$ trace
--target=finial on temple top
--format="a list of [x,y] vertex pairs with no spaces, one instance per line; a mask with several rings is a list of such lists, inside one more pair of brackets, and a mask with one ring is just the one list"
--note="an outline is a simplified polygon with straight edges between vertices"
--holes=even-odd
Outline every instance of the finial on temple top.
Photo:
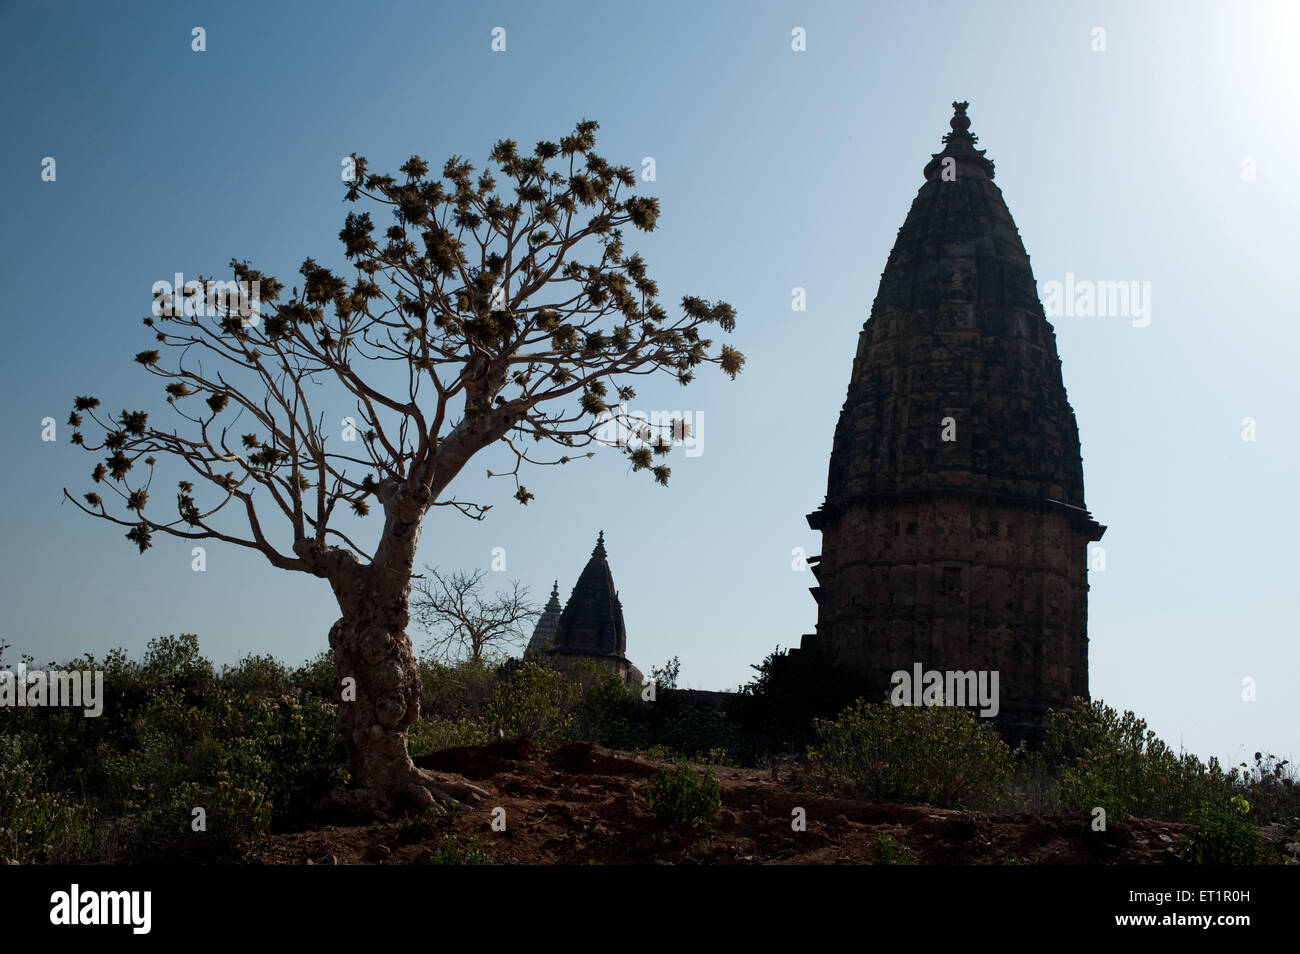
[[993,162],[985,157],[985,151],[974,149],[975,144],[979,141],[977,136],[969,132],[971,121],[967,114],[969,101],[954,101],[952,105],[954,113],[950,120],[951,131],[941,136],[945,147],[941,153],[933,155],[924,172],[927,180],[938,177],[942,168],[944,159],[950,159],[949,165],[951,169],[954,160],[965,163],[968,168],[977,170],[989,179],[993,178],[994,168]]
[[972,144],[978,141],[978,137],[968,132],[971,123],[966,111],[969,105],[967,101],[959,102],[953,101],[954,114],[950,121],[951,132],[943,136],[943,143],[950,143],[955,138],[967,139]]

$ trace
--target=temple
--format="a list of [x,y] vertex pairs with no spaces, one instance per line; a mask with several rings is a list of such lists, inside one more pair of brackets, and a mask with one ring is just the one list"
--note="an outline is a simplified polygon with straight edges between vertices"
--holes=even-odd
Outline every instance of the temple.
[[560,611],[557,583],[526,650],[562,671],[581,659],[591,660],[610,669],[630,684],[640,685],[643,675],[628,659],[626,653],[626,632],[622,605],[609,568],[602,530],[590,558],[580,575],[564,608]]
[[558,623],[562,612],[562,608],[558,598],[558,579],[554,583],[550,598],[538,620],[531,638],[526,649],[526,655],[539,656],[554,646]]
[[1073,696],[1088,698],[1087,547],[1105,532],[1085,508],[1080,442],[1074,412],[1067,400],[1053,329],[1044,314],[1026,251],[994,177],[994,164],[976,147],[965,103],[956,103],[942,152],[933,155],[885,266],[869,317],[861,330],[846,398],[836,427],[824,503],[807,520],[822,536],[822,555],[811,560],[819,613],[815,634],[803,637],[803,649],[819,649],[860,676],[865,697],[884,700],[897,670],[998,671],[1000,700],[996,723],[1009,738],[1039,738],[1046,709],[1068,706]]

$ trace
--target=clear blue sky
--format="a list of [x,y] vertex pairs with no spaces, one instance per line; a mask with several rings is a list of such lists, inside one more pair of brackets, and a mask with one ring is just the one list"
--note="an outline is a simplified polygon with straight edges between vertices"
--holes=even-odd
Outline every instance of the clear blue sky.
[[[3,36],[4,348],[0,350],[4,506],[0,515],[0,636],[45,662],[191,630],[219,662],[262,651],[294,662],[321,651],[337,611],[325,582],[274,570],[253,553],[210,545],[207,573],[192,573],[188,545],[159,537],[143,557],[114,528],[60,503],[62,486],[83,493],[94,458],[67,443],[71,396],[94,393],[110,407],[161,409],[158,385],[130,361],[151,339],[141,324],[154,280],[218,272],[235,255],[289,281],[304,257],[342,264],[340,158],[355,150],[386,172],[415,152],[437,164],[453,153],[481,162],[495,139],[557,139],[583,117],[599,120],[601,153],[634,167],[654,156],[662,212],[657,233],[635,239],[669,303],[686,294],[730,300],[740,315],[733,341],[749,359],[736,383],[710,372],[689,388],[641,388],[640,407],[703,411],[704,454],[691,460],[676,451],[670,488],[631,473],[617,453],[526,478],[537,498],[525,509],[472,465],[457,493],[495,505],[484,523],[436,510],[426,526],[420,559],[446,567],[489,567],[493,547],[505,547],[508,571],[544,600],[555,577],[566,597],[602,528],[626,612],[630,655],[644,670],[679,655],[685,684],[734,688],[773,647],[794,645],[816,622],[809,574],[792,571],[792,549],[820,550],[803,517],[822,501],[831,441],[857,341],[889,250],[957,99],[965,99],[1040,280],[1149,280],[1153,320],[1143,329],[1122,318],[1055,318],[1066,384],[1082,433],[1087,502],[1106,532],[1107,570],[1090,577],[1092,694],[1142,715],[1172,744],[1234,760],[1261,747],[1297,755],[1300,590],[1297,586],[1297,275],[1300,3],[981,4],[752,3],[286,4],[282,3],[6,4]],[[59,421],[58,442],[40,441],[43,417]],[[1242,678],[1258,680],[1258,702],[1241,702]],[[791,311],[792,287],[807,288],[807,312]],[[57,181],[40,181],[44,156],[57,159]],[[807,30],[807,52],[791,51],[792,28]],[[1257,419],[1257,441],[1241,441],[1242,418]],[[190,50],[194,26],[206,29],[207,52]],[[490,50],[495,26],[506,28],[507,51]],[[1105,29],[1106,50],[1094,53],[1093,28]]]

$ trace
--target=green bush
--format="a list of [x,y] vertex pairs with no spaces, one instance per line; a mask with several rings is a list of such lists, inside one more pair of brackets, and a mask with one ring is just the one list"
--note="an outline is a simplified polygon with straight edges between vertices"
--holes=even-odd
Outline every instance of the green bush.
[[441,846],[426,859],[425,863],[432,865],[491,865],[495,863],[493,858],[480,846],[476,838],[471,838],[467,846],[462,847],[449,837]]
[[1252,813],[1258,824],[1282,823],[1286,824],[1300,818],[1300,783],[1295,768],[1290,761],[1270,754],[1255,751],[1253,764],[1241,763],[1245,793],[1253,809]]
[[1113,777],[1100,766],[1085,764],[1065,768],[1061,774],[1058,790],[1062,807],[1069,813],[1083,815],[1091,819],[1097,807],[1103,809],[1108,824],[1114,824],[1134,815],[1130,808],[1133,803],[1128,792],[1115,790]]
[[620,749],[632,749],[637,747],[644,735],[643,728],[635,723],[634,689],[630,689],[621,678],[608,668],[590,660],[583,660],[574,664],[565,675],[575,685],[576,697],[571,706],[573,720],[570,732],[570,737]]
[[858,797],[928,803],[942,808],[990,804],[1006,794],[1013,769],[1011,751],[990,725],[981,723],[965,708],[948,706],[923,707],[868,703],[860,698],[834,721],[816,720],[814,724],[821,745],[809,750],[808,767],[811,776]]
[[998,811],[1034,814],[1059,814],[1061,810],[1058,769],[1047,765],[1042,750],[1019,747],[1013,753],[1014,768],[1009,794],[994,806]]
[[149,641],[140,671],[143,682],[150,686],[165,686],[176,690],[204,692],[211,689],[215,681],[215,673],[211,662],[201,655],[197,636],[193,634],[180,634],[156,638]]
[[[318,699],[244,699],[226,702],[208,717],[196,711],[191,719],[177,719],[174,736],[152,723],[159,713],[169,711],[165,701],[141,714],[138,747],[123,753],[103,752],[107,781],[99,801],[116,821],[113,851],[130,860],[235,860],[274,823],[280,830],[310,819],[314,804],[343,779],[345,766],[342,742],[335,727],[332,707]],[[196,806],[206,810],[206,831],[194,832],[191,825]]]
[[742,744],[740,728],[718,711],[707,707],[685,706],[657,726],[654,735],[659,743],[667,746],[681,757],[698,761],[706,760],[733,761],[731,754],[739,751]]
[[[112,650],[101,661],[87,655],[57,668],[103,670],[103,713],[94,719],[68,708],[0,709],[0,857],[16,861],[235,860],[268,828],[286,829],[312,820],[316,804],[347,775],[347,751],[336,724],[337,706],[328,698],[299,687],[304,673],[332,692],[333,666],[324,655],[291,676],[268,656],[249,656],[217,675],[192,634],[151,639],[142,661],[133,661],[121,650]],[[194,807],[207,811],[207,831],[192,831]]]
[[289,687],[289,673],[279,661],[268,655],[249,655],[242,658],[235,667],[224,667],[220,680],[223,687],[234,692],[285,692]]
[[1223,809],[1240,789],[1236,770],[1224,773],[1214,757],[1206,764],[1190,753],[1175,753],[1130,710],[1122,714],[1098,701],[1075,700],[1071,710],[1048,712],[1045,751],[1048,763],[1060,774],[1060,801],[1065,810],[1088,815],[1097,806],[1105,808],[1111,821],[1131,816],[1180,821],[1201,804]]
[[89,860],[92,840],[92,828],[89,812],[66,797],[46,791],[41,783],[37,768],[24,758],[22,740],[18,738],[0,739],[0,863],[73,863]]
[[882,833],[877,838],[874,850],[874,864],[879,865],[914,865],[914,857],[911,850],[892,836],[886,833]]
[[237,778],[263,783],[272,810],[274,827],[279,830],[309,821],[317,804],[333,789],[342,784],[348,770],[348,752],[337,726],[337,706],[318,697],[283,694],[275,697],[241,698],[227,709],[228,724],[217,729],[221,741],[209,742],[217,751],[204,776],[225,767]]
[[546,744],[567,738],[572,722],[570,708],[577,698],[577,687],[557,671],[529,662],[519,667],[509,679],[496,687],[486,705],[484,723],[491,739],[515,739]]
[[490,740],[485,729],[474,723],[435,717],[431,719],[421,719],[411,727],[408,736],[408,752],[413,756],[425,755],[456,747],[487,744]]
[[1261,853],[1261,841],[1258,829],[1247,820],[1248,803],[1238,795],[1231,807],[1224,809],[1203,805],[1192,811],[1188,818],[1189,827],[1180,837],[1180,859],[1200,865],[1252,865],[1258,863]]
[[506,681],[501,670],[487,662],[468,660],[452,665],[421,658],[419,665],[421,684],[421,711],[425,716],[456,720],[475,720],[482,716],[486,704],[499,682]]
[[[744,747],[740,726],[715,709],[686,705],[674,690],[661,687],[654,705],[641,705],[638,688],[628,686],[620,676],[594,660],[579,660],[562,673],[531,659],[510,659],[498,665],[466,661],[451,666],[427,659],[420,663],[422,686],[422,722],[411,728],[411,754],[422,754],[450,746],[489,743],[504,738],[527,739],[544,745],[579,739],[630,752],[658,745],[673,758],[729,760]],[[664,671],[670,680],[676,664],[672,661]]]
[[[245,854],[269,829],[272,809],[266,795],[266,788],[260,782],[234,779],[227,772],[220,772],[210,785],[186,780],[163,793],[127,819],[121,827],[123,837],[118,849],[120,860],[136,862],[228,862],[241,860]],[[194,830],[202,816],[202,830]],[[195,809],[203,809],[203,816],[196,815]]]
[[656,689],[676,689],[680,671],[680,659],[675,655],[662,667],[651,667],[651,679],[656,685]]
[[800,756],[817,740],[813,720],[836,717],[860,695],[861,687],[853,675],[828,654],[814,647],[794,651],[773,650],[760,664],[749,667],[757,673],[754,680],[741,688],[735,703],[735,715],[741,730],[741,764],[752,765],[769,756]]
[[644,793],[647,801],[657,818],[662,822],[678,826],[694,826],[714,818],[721,807],[721,790],[720,781],[711,769],[707,769],[701,778],[686,762],[682,762],[674,769],[662,769],[656,778],[644,786]]
[[325,700],[335,702],[339,700],[340,682],[332,651],[324,650],[316,656],[306,661],[291,673],[289,677],[291,683],[296,689]]

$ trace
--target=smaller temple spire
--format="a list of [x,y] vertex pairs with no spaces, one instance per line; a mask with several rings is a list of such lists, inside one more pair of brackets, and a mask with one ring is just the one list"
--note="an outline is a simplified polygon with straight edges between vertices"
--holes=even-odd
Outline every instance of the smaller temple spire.
[[601,529],[589,561],[580,574],[562,611],[555,591],[530,645],[545,656],[553,666],[564,669],[579,661],[588,660],[610,669],[631,685],[639,685],[643,679],[640,672],[626,657],[627,638],[621,600],[614,585]]
[[554,645],[557,627],[562,611],[558,593],[558,579],[554,583],[550,598],[538,620],[533,634],[526,649],[526,654],[538,654],[546,651]]
[[557,625],[555,644],[559,652],[623,658],[626,642],[623,616],[608,562],[602,529],[589,561],[579,577]]

